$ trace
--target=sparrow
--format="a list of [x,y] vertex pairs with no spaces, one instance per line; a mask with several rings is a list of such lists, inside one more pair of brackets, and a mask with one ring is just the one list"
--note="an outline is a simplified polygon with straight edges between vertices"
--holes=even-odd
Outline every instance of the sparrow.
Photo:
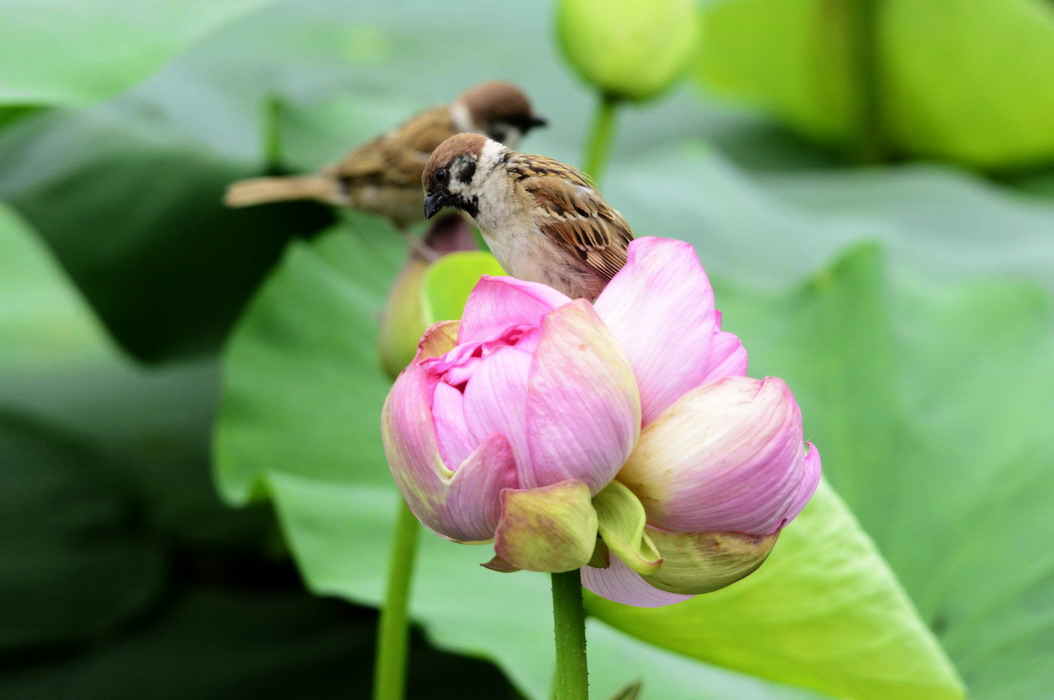
[[628,246],[633,237],[631,227],[605,200],[581,171],[545,156],[517,153],[496,141],[479,134],[462,133],[447,139],[432,153],[423,171],[424,217],[430,218],[446,205],[463,212],[475,222],[489,248],[507,273],[519,279],[547,284],[570,297],[594,301],[610,280],[626,263]]
[[513,144],[533,128],[546,125],[546,120],[534,114],[525,94],[510,83],[489,81],[466,90],[452,104],[431,108],[350,152],[343,159],[313,175],[256,178],[232,183],[226,192],[225,203],[233,208],[278,201],[307,199],[377,214],[387,218],[401,231],[420,219],[420,182],[425,163],[434,149],[447,138],[460,132],[483,132],[492,139]]

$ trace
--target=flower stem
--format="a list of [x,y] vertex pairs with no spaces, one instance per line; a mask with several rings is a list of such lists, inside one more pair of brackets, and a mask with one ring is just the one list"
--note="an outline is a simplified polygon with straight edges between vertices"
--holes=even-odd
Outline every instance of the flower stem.
[[580,569],[568,572],[552,574],[552,588],[556,653],[556,684],[554,696],[556,700],[588,700],[588,674],[586,652],[585,619],[582,595]]
[[856,113],[858,126],[856,139],[857,159],[860,165],[875,165],[884,162],[888,157],[882,121],[881,104],[881,77],[879,35],[881,0],[848,0],[848,41],[852,65],[851,76],[857,97]]
[[408,622],[407,609],[418,535],[420,529],[419,522],[400,497],[396,524],[390,557],[386,597],[380,616],[378,631],[373,700],[401,700],[404,695],[408,633]]
[[619,100],[611,95],[601,94],[599,100],[593,122],[584,160],[584,171],[593,178],[594,182],[599,183],[609,152],[614,129],[615,112]]
[[263,142],[264,162],[266,171],[270,173],[280,173],[283,167],[282,156],[281,127],[282,114],[284,110],[284,104],[281,98],[272,94],[267,97],[264,105],[263,126]]

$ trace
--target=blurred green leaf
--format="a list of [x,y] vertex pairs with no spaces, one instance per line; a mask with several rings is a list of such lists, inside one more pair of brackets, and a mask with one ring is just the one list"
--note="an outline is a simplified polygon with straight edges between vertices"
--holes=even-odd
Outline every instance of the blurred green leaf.
[[760,178],[751,177],[719,153],[697,142],[664,147],[637,157],[632,168],[613,166],[604,189],[606,199],[621,211],[638,234],[686,239],[695,245],[708,270],[767,291],[792,284],[821,267],[840,251],[861,240],[881,241],[894,267],[941,282],[958,282],[996,274],[1032,279],[1054,293],[1054,203],[1038,202],[1007,191],[977,177],[945,167],[912,166],[856,171],[839,170],[769,173]]
[[199,353],[216,348],[252,290],[291,236],[311,232],[332,218],[325,209],[299,204],[234,211],[224,208],[220,200],[228,182],[251,173],[198,148],[144,113],[130,115],[111,108],[98,108],[80,113],[54,112],[17,124],[0,135],[0,197],[13,206],[45,239],[115,338],[130,352],[146,360]]
[[[404,254],[405,242],[397,236],[379,234],[366,223],[351,232],[334,232],[320,238],[317,245],[293,244],[284,258],[280,273],[275,274],[247,310],[246,317],[232,337],[224,362],[224,392],[215,447],[215,461],[222,494],[229,502],[243,504],[262,488],[269,469],[303,475],[323,474],[338,483],[387,484],[389,478],[380,438],[379,408],[390,386],[377,357],[377,326],[384,293]],[[313,434],[320,437],[304,443],[288,438],[290,430],[294,435]],[[293,367],[300,376],[290,382]],[[270,396],[272,400],[260,402],[257,396]]]
[[89,445],[58,428],[9,413],[0,407],[0,546],[0,648],[41,645],[85,637],[103,632],[143,611],[161,592],[167,566],[162,550],[134,529],[132,503],[100,464],[100,457]]
[[0,115],[4,106],[80,104],[111,96],[148,76],[173,57],[218,27],[268,4],[274,0],[229,0],[225,2],[157,0],[145,3],[122,0],[100,0],[87,4],[71,0],[5,0],[0,7],[4,20],[0,25],[0,64],[5,67],[0,77]]
[[[263,512],[233,514],[218,502],[208,475],[208,433],[214,417],[218,378],[215,361],[177,365],[155,373],[146,373],[119,357],[87,307],[36,235],[0,204],[0,412],[5,417],[11,449],[24,445],[9,456],[12,470],[27,470],[45,483],[71,472],[91,483],[100,479],[120,494],[120,512],[133,512],[146,520],[138,525],[199,544],[259,542],[268,522]],[[51,531],[50,509],[36,509],[37,520],[19,515],[20,533]],[[79,492],[72,487],[62,492],[75,501]],[[27,489],[35,482],[24,475],[20,479]],[[56,463],[54,476],[46,464]],[[98,527],[109,526],[105,516]]]
[[13,369],[47,369],[59,362],[97,359],[107,354],[100,328],[91,316],[85,312],[76,292],[62,280],[62,273],[43,245],[13,211],[0,202],[0,347],[0,365]]
[[91,441],[53,421],[20,410],[21,396],[33,386],[18,390],[19,379],[53,371],[61,361],[96,362],[107,353],[98,331],[41,246],[11,212],[0,205],[0,572],[0,648],[41,645],[82,638],[105,631],[142,612],[160,593],[168,565],[160,548],[133,527],[135,511],[125,483],[106,467],[103,453]]
[[781,300],[731,287],[718,290],[728,328],[748,339],[753,373],[783,376],[794,389],[806,419],[806,434],[823,450],[825,471],[871,535],[974,692],[987,697],[1040,697],[1050,683],[1050,672],[1040,660],[1054,652],[1054,618],[1040,604],[1054,585],[1054,560],[1039,524],[1050,511],[1036,494],[1054,489],[1048,416],[1054,411],[1054,319],[1049,296],[1033,285],[1006,281],[977,282],[951,287],[901,274],[894,285],[874,249],[867,248],[817,276],[797,294]]
[[[895,150],[918,156],[942,158],[982,167],[1024,166],[1054,158],[1054,132],[1049,128],[1054,109],[1054,8],[1045,0],[883,0],[876,9],[876,77],[881,132]],[[761,105],[800,131],[818,139],[846,143],[858,132],[860,90],[864,88],[853,65],[859,44],[852,22],[862,0],[725,0],[707,5],[698,66],[699,79],[712,90]]]

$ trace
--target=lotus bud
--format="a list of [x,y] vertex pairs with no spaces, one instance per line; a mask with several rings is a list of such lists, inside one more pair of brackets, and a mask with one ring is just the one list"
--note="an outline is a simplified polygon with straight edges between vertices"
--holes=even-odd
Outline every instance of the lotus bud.
[[627,460],[640,434],[640,401],[633,370],[590,303],[572,300],[546,286],[505,277],[483,276],[467,300],[462,321],[438,323],[425,333],[416,356],[395,382],[382,412],[382,435],[391,472],[410,509],[429,528],[451,540],[464,543],[494,542],[496,556],[488,566],[500,570],[568,571],[583,566],[594,555],[599,521],[590,500],[608,485]]
[[454,252],[478,250],[478,246],[466,219],[459,215],[452,215],[439,220],[429,228],[421,242],[411,247],[406,260],[391,289],[383,312],[380,327],[379,348],[382,367],[394,379],[414,357],[421,334],[435,320],[428,318],[424,288],[426,275],[431,264],[441,257]]
[[594,84],[604,94],[612,98],[640,101],[654,98],[669,88],[686,70],[695,50],[701,16],[695,0],[561,0],[557,10],[557,35],[564,55],[573,68],[588,82]]

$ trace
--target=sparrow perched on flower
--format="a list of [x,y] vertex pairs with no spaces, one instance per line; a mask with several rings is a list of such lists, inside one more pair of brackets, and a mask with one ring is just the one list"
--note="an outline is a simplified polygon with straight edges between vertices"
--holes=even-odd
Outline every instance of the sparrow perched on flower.
[[532,128],[545,125],[546,121],[533,113],[528,99],[518,88],[505,82],[489,81],[468,89],[451,104],[432,108],[352,151],[340,161],[313,175],[257,178],[235,182],[226,190],[225,203],[233,208],[277,201],[307,199],[381,215],[391,220],[396,227],[402,229],[420,219],[421,175],[428,157],[437,146],[450,136],[462,132],[478,132],[505,143],[514,143]]
[[503,268],[515,278],[547,284],[570,297],[594,300],[627,260],[627,247],[634,236],[627,222],[603,198],[580,171],[548,157],[518,153],[482,135],[465,133],[448,138],[433,152],[424,169],[422,184],[425,192],[424,213],[429,219],[446,205],[464,212],[475,221],[489,247]]

